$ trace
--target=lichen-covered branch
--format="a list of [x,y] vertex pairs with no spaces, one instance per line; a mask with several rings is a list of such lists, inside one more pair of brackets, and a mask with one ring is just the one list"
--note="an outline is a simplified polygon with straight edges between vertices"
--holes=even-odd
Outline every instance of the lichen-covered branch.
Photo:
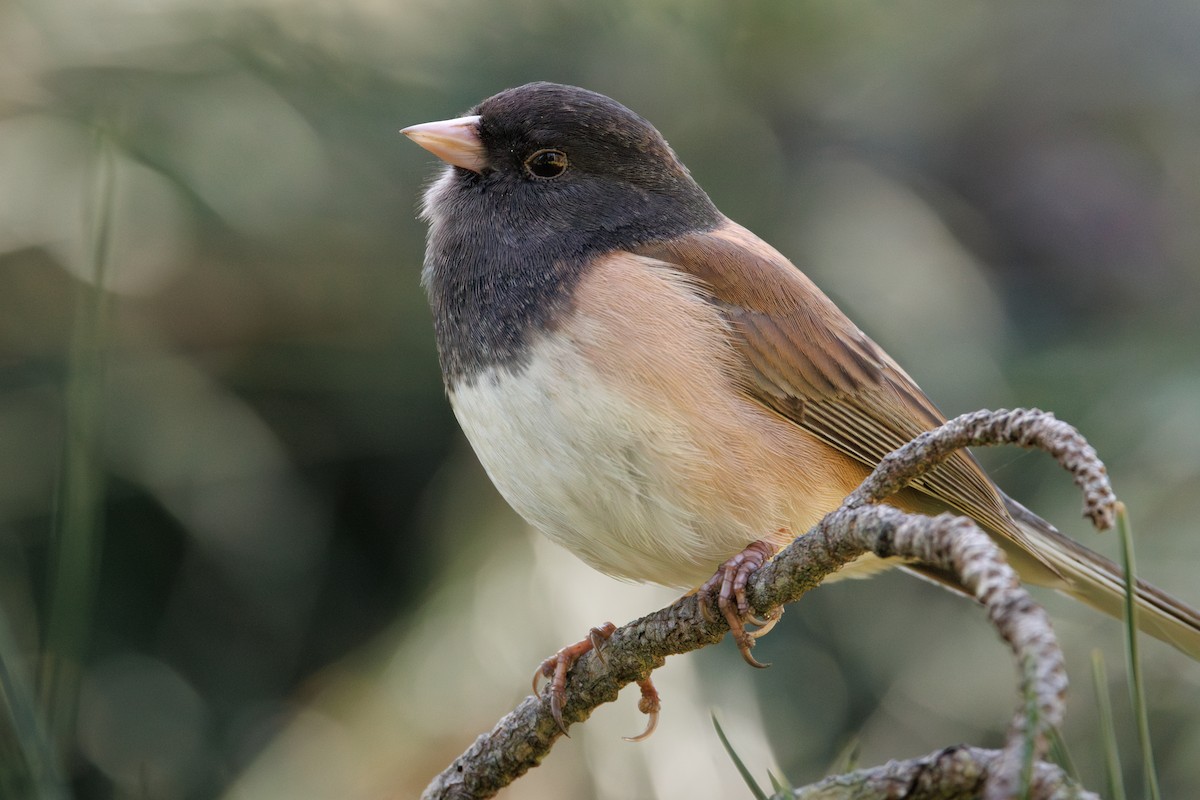
[[[983,604],[992,623],[1011,648],[1020,666],[1022,700],[1011,725],[1003,759],[989,774],[985,799],[998,800],[1019,796],[1019,789],[1028,784],[1030,769],[1044,753],[1049,729],[1063,722],[1067,681],[1063,656],[1044,610],[1033,601],[995,543],[968,518],[945,514],[933,518],[907,514],[888,506],[861,506],[857,508],[842,508],[828,516],[812,534],[823,533],[827,540],[836,539],[839,552],[872,552],[881,557],[898,556],[922,562],[956,577],[958,583]],[[755,576],[755,585],[766,584],[767,594],[779,592],[786,597],[793,558],[790,547],[780,563],[772,562]]]
[[[1085,495],[1085,512],[1099,528],[1111,526],[1115,499],[1096,453],[1073,428],[1038,410],[969,413],[925,434],[887,457],[841,507],[793,542],[751,578],[747,595],[759,615],[798,599],[834,571],[865,553],[918,560],[946,573],[983,603],[993,624],[1014,652],[1021,674],[1021,701],[1004,750],[986,774],[987,799],[1014,797],[1039,774],[1036,766],[1045,746],[1045,731],[1062,720],[1066,679],[1061,655],[1045,614],[1025,592],[997,546],[969,519],[947,515],[929,518],[874,504],[901,489],[960,447],[1010,443],[1047,450],[1070,472]],[[597,706],[615,699],[621,687],[645,678],[670,655],[688,652],[721,640],[728,628],[722,619],[708,623],[700,613],[695,596],[687,598],[617,629],[605,646],[603,663],[591,652],[580,659],[570,672],[562,718],[567,725],[585,720]],[[542,760],[562,734],[543,699],[530,696],[477,740],[427,786],[423,798],[488,798]]]
[[895,493],[943,461],[953,452],[966,447],[1010,444],[1026,448],[1040,449],[1051,455],[1070,474],[1083,495],[1083,512],[1099,530],[1110,530],[1115,523],[1115,497],[1104,465],[1096,452],[1074,427],[1056,418],[1052,413],[1034,409],[983,410],[962,415],[924,434],[885,457],[858,489],[848,497],[843,507],[856,507],[881,500]]
[[[921,757],[902,761],[893,761],[880,766],[831,777],[810,785],[772,796],[771,800],[892,800],[901,796],[907,800],[969,800],[980,796],[986,780],[1004,759],[1002,752],[956,745]],[[1030,796],[1044,800],[1099,800],[1098,796],[1075,783],[1057,766],[1039,762],[1033,770]]]

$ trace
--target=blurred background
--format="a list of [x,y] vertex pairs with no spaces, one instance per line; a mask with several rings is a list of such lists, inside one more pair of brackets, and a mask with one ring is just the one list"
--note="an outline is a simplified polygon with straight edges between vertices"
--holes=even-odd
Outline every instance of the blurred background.
[[[671,601],[671,591],[610,581],[530,533],[496,496],[459,433],[444,400],[420,277],[424,232],[414,213],[434,159],[396,133],[403,125],[455,116],[497,90],[538,78],[578,84],[609,94],[654,121],[720,207],[792,257],[950,413],[1015,405],[1044,407],[1079,426],[1101,453],[1133,515],[1143,576],[1200,605],[1200,81],[1200,7],[1193,3],[798,2],[486,0],[0,0],[0,679],[8,709],[0,726],[0,796],[18,798],[409,798],[527,693],[529,675],[542,658],[604,619],[622,623]],[[729,643],[672,660],[655,678],[664,699],[663,727],[643,746],[619,740],[641,729],[634,689],[594,715],[503,797],[658,798],[746,795],[707,718],[717,712],[747,764],[765,784],[767,768],[809,783],[855,741],[865,766],[959,742],[996,746],[1014,706],[1014,667],[974,606],[900,574],[820,588],[792,609],[755,653],[773,669],[748,670]],[[1118,623],[1043,592],[1067,651],[1074,686],[1064,738],[1087,785],[1105,791],[1090,652],[1104,652],[1129,787],[1141,787]],[[1165,796],[1188,796],[1200,782],[1200,665],[1151,640],[1145,646],[1153,730]],[[1086,528],[1070,481],[1040,455],[1005,450],[983,454],[1001,485],[1063,530],[1112,555],[1115,542]]]

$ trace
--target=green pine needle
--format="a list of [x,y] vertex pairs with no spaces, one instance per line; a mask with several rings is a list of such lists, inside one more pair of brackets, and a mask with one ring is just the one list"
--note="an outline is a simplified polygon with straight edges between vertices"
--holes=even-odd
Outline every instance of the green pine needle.
[[1100,731],[1104,749],[1106,772],[1108,784],[1108,796],[1113,800],[1126,800],[1115,725],[1108,690],[1108,681],[1105,663],[1101,652],[1097,649],[1092,651],[1092,673],[1098,711],[1100,718]]
[[756,800],[768,800],[768,796],[759,786],[742,760],[734,750],[716,716],[714,712],[709,712],[717,734],[725,750],[735,765],[744,781]]
[[849,773],[857,769],[861,748],[861,739],[856,734],[846,742],[832,761],[826,775],[837,775]]
[[45,800],[65,800],[68,796],[63,777],[60,772],[57,754],[51,745],[38,715],[30,682],[21,666],[23,660],[4,613],[0,613],[0,708],[4,713],[0,737],[0,797],[36,797]]
[[1049,732],[1050,753],[1053,760],[1060,765],[1069,777],[1077,783],[1081,783],[1078,772],[1065,741],[1059,728],[1053,726]]
[[1132,700],[1137,724],[1138,737],[1141,750],[1147,797],[1151,800],[1161,800],[1156,768],[1153,755],[1138,641],[1136,618],[1136,583],[1134,551],[1127,510],[1123,503],[1117,502],[1117,527],[1121,544],[1122,564],[1125,573],[1126,641],[1126,652],[1131,683]]
[[102,531],[104,480],[100,459],[100,434],[102,427],[105,337],[108,297],[105,288],[113,231],[116,188],[116,156],[111,138],[98,130],[92,205],[91,282],[79,282],[65,384],[64,442],[52,523],[48,607],[45,644],[38,686],[43,714],[55,742],[68,747],[73,738],[82,660],[92,617]]
[[790,794],[795,788],[783,773],[777,776],[774,771],[768,770],[768,775],[771,781],[775,795],[784,794]]

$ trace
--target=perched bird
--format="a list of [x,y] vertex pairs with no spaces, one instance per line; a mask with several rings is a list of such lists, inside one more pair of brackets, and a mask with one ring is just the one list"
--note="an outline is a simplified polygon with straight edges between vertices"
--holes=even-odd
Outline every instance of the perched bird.
[[[500,494],[528,521],[601,572],[626,579],[721,593],[720,607],[750,663],[745,595],[731,585],[838,506],[885,454],[945,420],[911,377],[777,250],[721,213],[651,123],[604,95],[571,86],[532,83],[495,94],[460,118],[411,126],[402,132],[449,164],[424,195],[423,215],[429,226],[423,278],[431,306],[445,384],[455,415]],[[968,453],[961,451],[891,501],[905,510],[927,513],[949,510],[969,516],[993,536],[1024,580],[1062,591],[1114,616],[1122,615],[1123,586],[1120,568],[1063,535],[1001,492]],[[1136,590],[1144,630],[1200,659],[1200,614],[1147,584]],[[591,645],[587,640],[546,662],[558,721],[567,664]]]

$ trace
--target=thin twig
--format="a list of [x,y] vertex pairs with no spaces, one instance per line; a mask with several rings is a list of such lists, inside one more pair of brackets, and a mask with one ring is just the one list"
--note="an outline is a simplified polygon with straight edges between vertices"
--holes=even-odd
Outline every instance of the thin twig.
[[[831,777],[805,787],[774,795],[770,800],[891,800],[901,796],[907,800],[946,800],[975,798],[979,796],[985,780],[1005,758],[1001,751],[958,746],[948,748],[920,757]],[[1033,796],[1047,800],[1098,800],[1098,796],[1080,787],[1060,767],[1040,762],[1033,771],[1031,788]]]

